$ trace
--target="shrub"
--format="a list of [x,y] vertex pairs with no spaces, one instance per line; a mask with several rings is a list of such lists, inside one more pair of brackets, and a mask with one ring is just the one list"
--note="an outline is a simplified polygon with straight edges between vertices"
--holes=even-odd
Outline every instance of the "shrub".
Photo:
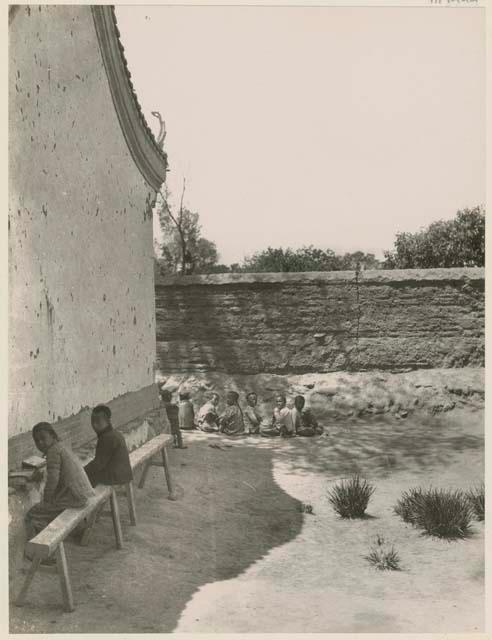
[[342,518],[363,518],[370,498],[376,489],[357,474],[347,480],[343,480],[332,489],[328,494],[328,498],[334,509]]
[[416,525],[417,515],[422,508],[424,497],[424,491],[420,488],[414,488],[404,493],[398,501],[394,508],[394,512],[402,518],[405,522]]
[[471,533],[470,524],[473,516],[472,509],[468,496],[461,491],[453,491],[432,489],[424,490],[420,488],[414,488],[404,494],[394,508],[395,513],[401,516],[403,520],[423,529],[429,535],[447,539],[465,538]]
[[467,496],[470,503],[472,509],[478,521],[483,521],[485,518],[485,488],[483,482],[481,486],[468,491]]
[[393,545],[390,546],[388,542],[383,537],[378,535],[375,544],[370,550],[369,554],[363,557],[378,570],[394,570],[396,571],[401,570],[400,565],[400,557]]

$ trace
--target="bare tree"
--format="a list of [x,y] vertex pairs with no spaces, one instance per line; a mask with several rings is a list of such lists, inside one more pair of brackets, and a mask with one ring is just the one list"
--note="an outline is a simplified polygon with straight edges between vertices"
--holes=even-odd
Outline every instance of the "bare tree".
[[[163,207],[176,227],[179,235],[181,248],[181,273],[184,275],[191,273],[193,271],[194,261],[187,247],[187,240],[184,225],[185,220],[183,203],[186,187],[186,178],[183,178],[183,187],[181,195],[179,211],[177,217],[173,214],[169,205],[167,195],[162,194],[163,203]],[[189,268],[187,268],[187,264],[190,264]]]

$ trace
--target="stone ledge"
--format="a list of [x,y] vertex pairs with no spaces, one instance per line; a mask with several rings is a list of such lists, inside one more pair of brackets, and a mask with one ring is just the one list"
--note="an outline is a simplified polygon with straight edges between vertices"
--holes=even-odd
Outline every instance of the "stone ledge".
[[[261,273],[235,273],[180,276],[166,276],[156,273],[156,287],[179,287],[213,285],[217,286],[250,284],[315,283],[341,284],[355,283],[355,271],[331,271],[329,272]],[[369,270],[360,272],[359,279],[359,285],[372,284],[414,283],[451,282],[483,281],[485,277],[485,268],[471,268],[410,269],[404,270]]]

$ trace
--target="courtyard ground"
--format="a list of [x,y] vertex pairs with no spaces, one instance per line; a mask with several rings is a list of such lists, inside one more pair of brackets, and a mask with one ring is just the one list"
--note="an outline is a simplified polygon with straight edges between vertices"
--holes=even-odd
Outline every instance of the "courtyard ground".
[[[24,609],[10,605],[10,629],[11,633],[182,632],[482,632],[484,624],[484,576],[483,523],[473,522],[474,536],[454,543],[426,537],[391,513],[393,505],[404,490],[416,485],[467,489],[483,480],[483,411],[452,411],[433,418],[414,415],[405,420],[354,421],[353,425],[329,425],[327,434],[317,439],[267,440],[259,438],[234,439],[197,433],[185,434],[187,450],[169,452],[180,500],[169,502],[161,468],[153,468],[144,491],[137,491],[139,527],[129,527],[125,502],[121,501],[125,541],[124,550],[115,551],[110,517],[101,518],[89,547],[67,546],[77,610],[70,614],[62,612],[58,581],[52,567],[37,574]],[[377,487],[364,521],[343,521],[336,517],[325,495],[334,482],[358,470]],[[379,572],[363,559],[377,533],[393,542],[401,558],[402,572]],[[314,515],[300,512],[302,502],[313,505]],[[14,576],[12,598],[23,575]],[[209,446],[221,442],[221,449]]]

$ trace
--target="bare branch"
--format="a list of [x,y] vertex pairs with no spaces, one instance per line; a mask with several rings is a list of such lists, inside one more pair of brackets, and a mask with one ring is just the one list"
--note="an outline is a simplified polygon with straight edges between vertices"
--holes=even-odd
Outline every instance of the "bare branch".
[[175,217],[174,217],[168,204],[167,200],[164,200],[164,202],[165,208],[169,216],[173,222],[176,226],[179,232],[180,229],[180,226],[178,222]]
[[184,177],[183,180],[183,187],[181,197],[180,208],[179,215],[180,225],[182,221],[183,211],[183,204],[186,186],[186,177]]
[[186,187],[186,179],[184,176],[183,183],[183,187],[181,196],[179,214],[178,219],[174,216],[168,203],[167,197],[166,197],[161,193],[166,211],[176,228],[180,237],[181,251],[181,269],[183,274],[185,273],[186,259],[187,254],[186,247],[186,240],[183,227],[184,202],[184,198]]

